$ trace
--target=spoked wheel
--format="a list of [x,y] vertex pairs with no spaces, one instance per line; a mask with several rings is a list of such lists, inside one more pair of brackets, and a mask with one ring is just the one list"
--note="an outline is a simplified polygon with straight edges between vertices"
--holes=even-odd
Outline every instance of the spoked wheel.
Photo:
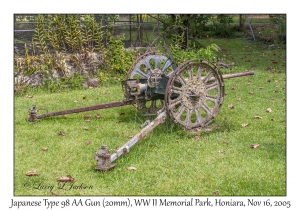
[[[170,76],[174,71],[173,62],[166,56],[161,53],[155,52],[149,52],[139,57],[131,67],[128,73],[127,74],[127,79],[152,79],[151,75],[152,76],[155,76],[155,74],[165,74],[166,76]],[[138,110],[143,110],[150,114],[155,114],[160,110],[164,108],[164,100],[159,99],[157,100],[143,101],[139,101],[137,105]]]
[[179,123],[187,129],[190,129],[198,127],[203,127],[211,122],[218,113],[223,102],[224,96],[224,84],[222,76],[218,69],[213,65],[206,61],[198,59],[190,60],[180,65],[169,79],[166,89],[165,96],[166,107],[170,116],[175,123]]

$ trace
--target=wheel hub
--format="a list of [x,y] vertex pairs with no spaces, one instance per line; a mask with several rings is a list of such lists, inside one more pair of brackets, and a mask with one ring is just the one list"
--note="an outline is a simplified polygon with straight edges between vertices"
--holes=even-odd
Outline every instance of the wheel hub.
[[182,88],[182,99],[183,105],[187,108],[192,110],[199,109],[202,103],[206,100],[206,96],[205,91],[206,90],[205,85],[201,80],[196,80],[198,79],[194,78],[193,79],[187,82]]

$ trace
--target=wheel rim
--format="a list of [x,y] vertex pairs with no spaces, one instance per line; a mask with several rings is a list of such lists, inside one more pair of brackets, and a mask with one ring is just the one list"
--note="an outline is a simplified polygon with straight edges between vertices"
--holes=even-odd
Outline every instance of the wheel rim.
[[173,121],[182,125],[188,129],[204,126],[211,122],[218,113],[223,102],[224,96],[224,84],[222,76],[217,68],[213,65],[205,61],[198,59],[194,59],[184,63],[177,68],[169,80],[167,85],[165,97],[166,105],[168,111]]
[[[172,65],[173,64],[171,60],[166,56],[160,53],[156,52],[151,52],[143,55],[139,57],[131,67],[127,75],[127,79],[137,79],[141,78],[148,79],[153,73],[159,71],[167,76],[170,76],[174,71],[174,69]],[[139,110],[143,110],[150,114],[155,114],[160,110],[164,108],[165,106],[164,100],[158,99],[159,100],[142,101],[138,101],[137,107]]]

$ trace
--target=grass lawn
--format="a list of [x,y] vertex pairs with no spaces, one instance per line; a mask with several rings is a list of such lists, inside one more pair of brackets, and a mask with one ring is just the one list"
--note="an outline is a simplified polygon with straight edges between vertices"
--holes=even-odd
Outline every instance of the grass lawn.
[[[50,93],[39,91],[32,91],[27,97],[15,96],[14,109],[14,195],[183,195],[214,195],[218,189],[220,195],[286,195],[286,56],[284,48],[275,47],[268,50],[268,45],[243,39],[205,39],[204,44],[217,43],[223,50],[222,55],[234,68],[221,70],[225,73],[237,72],[253,69],[256,75],[225,80],[225,100],[221,110],[211,125],[212,131],[187,132],[169,119],[132,147],[129,154],[122,156],[115,161],[117,165],[114,169],[105,172],[93,170],[96,165],[94,154],[104,143],[111,149],[121,146],[140,130],[140,125],[149,118],[144,116],[131,105],[127,106],[88,112],[92,116],[87,123],[82,113],[46,118],[34,123],[25,121],[28,109],[35,103],[40,113],[96,104],[124,99],[121,85],[112,84],[93,89],[79,90],[62,90],[58,93]],[[75,179],[73,183],[58,183],[56,179],[70,174]],[[38,171],[38,176],[26,176],[26,171]],[[251,144],[259,144],[258,148],[251,148]],[[57,135],[62,130],[66,135]],[[94,117],[98,112],[102,118]],[[131,166],[137,170],[126,170]]]

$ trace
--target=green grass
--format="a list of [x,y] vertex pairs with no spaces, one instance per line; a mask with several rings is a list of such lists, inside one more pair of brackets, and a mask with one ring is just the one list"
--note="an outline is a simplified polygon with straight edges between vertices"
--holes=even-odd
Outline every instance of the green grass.
[[[28,94],[33,98],[15,96],[14,113],[14,195],[52,195],[49,189],[36,189],[39,185],[55,187],[51,190],[60,195],[214,195],[214,191],[219,190],[221,195],[286,195],[286,85],[285,48],[266,49],[269,46],[256,42],[251,42],[241,39],[208,39],[202,41],[206,44],[213,43],[219,44],[224,51],[220,56],[226,56],[226,61],[235,64],[232,70],[224,69],[223,73],[238,72],[251,69],[255,70],[255,75],[225,80],[226,97],[221,110],[211,125],[212,131],[202,132],[197,134],[188,132],[176,125],[169,119],[132,147],[129,154],[122,156],[115,161],[117,165],[114,169],[105,172],[95,171],[96,162],[94,158],[95,151],[104,143],[112,149],[121,146],[140,130],[139,126],[147,119],[132,106],[127,106],[89,112],[93,116],[97,113],[101,114],[102,118],[91,117],[89,124],[83,117],[84,113],[74,114],[43,119],[38,122],[32,123],[25,121],[28,110],[34,102],[39,109],[44,109],[52,111],[96,104],[123,99],[123,94],[120,85],[111,85],[93,89],[81,90],[63,90],[59,93],[50,93],[39,91],[34,91]],[[64,188],[60,190],[56,179],[69,174],[75,178],[74,185],[84,185],[88,189],[70,189],[70,183],[66,184]],[[34,169],[38,170],[38,176],[25,176],[26,172]],[[136,171],[125,170],[130,166],[137,167]],[[251,148],[251,144],[261,144],[257,149]],[[58,135],[58,131],[65,131],[65,136]],[[229,104],[233,104],[235,108],[228,108]],[[93,141],[90,145],[85,144],[89,140]],[[267,112],[267,108],[271,108],[273,112]],[[47,147],[48,151],[43,151],[42,147]],[[245,128],[242,123],[249,123]],[[258,115],[262,119],[254,119]],[[229,144],[223,142],[228,140]]]

